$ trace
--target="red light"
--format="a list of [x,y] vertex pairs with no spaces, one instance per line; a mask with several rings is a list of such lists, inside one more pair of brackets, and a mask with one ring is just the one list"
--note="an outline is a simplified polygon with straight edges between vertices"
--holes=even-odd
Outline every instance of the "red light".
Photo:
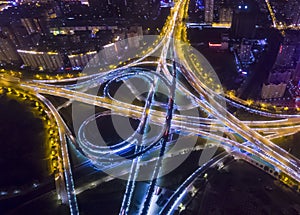
[[222,45],[223,44],[215,43],[210,43],[209,41],[209,47],[221,47]]
[[281,55],[283,48],[283,46],[281,44],[279,52]]

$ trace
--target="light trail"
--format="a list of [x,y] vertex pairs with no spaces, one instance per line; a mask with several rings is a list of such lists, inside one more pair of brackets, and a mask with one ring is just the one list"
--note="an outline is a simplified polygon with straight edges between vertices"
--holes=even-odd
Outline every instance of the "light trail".
[[[63,153],[64,177],[66,185],[67,196],[71,214],[79,213],[75,194],[81,193],[91,185],[87,185],[75,191],[66,142],[66,135],[72,135],[58,113],[58,109],[66,107],[74,101],[109,109],[112,112],[105,112],[91,116],[82,123],[77,135],[78,141],[82,151],[93,163],[104,171],[117,171],[120,175],[129,173],[129,180],[121,207],[120,214],[128,214],[135,188],[135,182],[139,174],[139,166],[151,161],[155,163],[149,184],[147,188],[139,214],[145,215],[149,213],[149,208],[157,178],[164,160],[167,155],[166,146],[173,143],[168,134],[178,131],[182,132],[182,135],[197,135],[212,140],[220,142],[225,150],[229,153],[233,151],[243,159],[248,160],[255,156],[276,168],[279,173],[283,173],[296,181],[299,189],[300,177],[299,160],[273,143],[271,139],[294,134],[300,130],[300,115],[296,114],[292,115],[281,113],[272,113],[256,109],[248,105],[245,101],[235,97],[225,98],[217,88],[213,87],[212,78],[204,76],[202,66],[198,66],[190,57],[191,53],[184,49],[184,45],[176,40],[187,41],[186,27],[183,20],[187,18],[189,0],[177,0],[163,29],[164,36],[142,56],[119,68],[93,74],[87,76],[60,80],[20,81],[19,86],[32,92],[43,101],[57,121],[60,131],[61,146]],[[98,146],[88,141],[85,132],[89,123],[102,116],[111,115],[111,113],[140,120],[139,128],[125,140],[110,147]],[[121,81],[130,77],[141,77],[150,87],[146,101],[146,105],[143,107],[119,101],[109,94],[109,85],[117,80]],[[176,109],[191,107],[198,107],[210,117],[198,117],[173,113],[175,108],[174,100],[176,91],[191,99],[191,104],[184,107],[176,105]],[[278,118],[277,120],[251,121],[241,121],[226,110],[223,105],[227,102],[236,107],[245,109],[247,111],[272,118]],[[151,108],[155,103],[153,96],[156,90],[156,85],[158,80],[165,84],[170,93],[166,112],[156,110]],[[155,138],[150,138],[145,135],[141,138],[137,138],[137,133],[143,130],[151,123],[162,126],[161,133]],[[164,212],[169,213],[175,210],[180,200],[187,192],[181,186],[172,201],[166,205]],[[40,94],[58,96],[70,100],[56,109],[49,101]],[[103,97],[87,94],[88,90],[106,83]],[[167,60],[169,51],[174,54],[174,59],[181,63],[174,70],[170,71],[171,62]],[[181,74],[193,88],[193,93],[176,77],[177,72]],[[152,71],[139,68],[148,65],[156,65],[158,70]],[[153,61],[146,58],[157,52],[161,52],[159,56]],[[211,166],[220,161],[216,158],[208,162]],[[192,182],[198,174],[193,174],[187,181]],[[126,162],[120,162],[120,154],[127,158]],[[110,177],[98,181],[98,184],[112,179]],[[227,134],[234,139],[224,137],[219,132]],[[67,84],[77,80],[78,84]],[[273,24],[276,28],[276,19],[273,19]],[[143,147],[136,147],[138,141]],[[135,149],[133,153],[127,154],[131,149]],[[245,154],[237,152],[238,150],[247,152]],[[160,155],[157,157],[153,157],[158,151]],[[238,134],[242,141],[236,140]],[[110,163],[105,168],[103,164]],[[128,172],[124,167],[128,167],[130,171]]]
[[275,14],[273,11],[272,7],[269,1],[270,0],[265,0],[265,2],[269,11],[272,21],[274,29],[275,28],[277,28],[277,22]]
[[[93,104],[95,104],[95,102],[92,102]],[[113,109],[111,105],[110,108]],[[120,111],[120,109],[116,111]],[[140,114],[136,114],[136,115],[140,115]],[[70,93],[67,94],[70,95]],[[91,102],[88,102],[88,103],[91,103]],[[100,106],[102,105],[103,106],[103,104],[100,105]],[[72,98],[75,99],[75,98]],[[65,94],[64,95],[65,95]],[[119,105],[118,105],[119,106]],[[109,107],[108,107],[109,108]],[[126,110],[126,109],[125,109]],[[127,112],[127,111],[126,112]]]

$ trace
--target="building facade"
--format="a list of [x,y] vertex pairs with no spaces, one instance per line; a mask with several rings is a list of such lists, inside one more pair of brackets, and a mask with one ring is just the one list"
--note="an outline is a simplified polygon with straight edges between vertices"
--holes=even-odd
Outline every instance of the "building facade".
[[261,99],[279,98],[283,97],[284,94],[287,86],[287,84],[281,83],[279,84],[263,84],[261,95]]
[[19,48],[18,52],[26,66],[28,66],[34,69],[38,69],[41,71],[47,70],[50,71],[56,71],[62,68],[64,65],[63,59],[60,53],[54,52],[45,52],[29,50],[20,50]]
[[242,39],[244,38],[249,39],[253,39],[255,35],[255,31],[257,19],[257,15],[258,13],[254,6],[253,6],[246,4],[239,4],[241,5],[236,6],[233,12],[232,22],[231,29],[231,38],[238,39]]
[[9,38],[3,35],[0,35],[0,61],[1,63],[5,63],[15,65],[17,66],[22,64],[22,61],[17,51],[15,46]]
[[233,12],[232,8],[223,6],[223,8],[222,6],[219,10],[219,22],[222,24],[227,24],[231,25],[232,21]]
[[205,10],[204,18],[206,23],[212,23],[214,18],[214,0],[205,0],[205,6],[204,10]]
[[238,55],[241,62],[250,62],[250,61],[252,54],[252,43],[250,41],[244,40],[243,40],[241,44],[239,49],[238,50]]

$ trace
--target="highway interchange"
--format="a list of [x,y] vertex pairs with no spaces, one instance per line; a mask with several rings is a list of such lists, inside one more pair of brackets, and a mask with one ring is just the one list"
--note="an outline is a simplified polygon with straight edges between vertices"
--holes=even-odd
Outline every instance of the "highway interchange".
[[[79,214],[76,196],[79,192],[75,189],[67,146],[67,138],[77,143],[82,153],[90,159],[100,170],[106,170],[117,177],[128,174],[128,182],[119,214],[151,214],[151,207],[154,190],[158,177],[161,173],[164,161],[168,154],[167,147],[176,144],[176,140],[172,139],[172,133],[189,136],[200,136],[217,143],[229,153],[241,159],[249,160],[261,159],[270,165],[278,175],[283,174],[299,188],[300,176],[300,160],[273,143],[272,139],[297,133],[300,129],[300,114],[272,113],[247,106],[245,101],[235,98],[225,97],[212,68],[202,55],[191,57],[197,55],[188,44],[184,20],[188,17],[189,0],[176,0],[161,34],[154,41],[152,46],[125,64],[112,69],[106,65],[100,65],[105,71],[97,70],[86,76],[56,81],[52,80],[21,80],[16,83],[21,88],[29,91],[44,103],[49,110],[49,115],[54,118],[58,126],[62,158],[62,167],[56,179],[61,184],[60,195],[63,202],[69,204],[71,214]],[[85,134],[89,124],[94,122],[99,117],[116,115],[140,120],[138,129],[127,139],[112,146],[101,145],[89,141]],[[136,78],[142,79],[148,88],[144,107],[118,100],[110,93],[110,86],[116,81],[122,81],[130,86],[130,80]],[[59,113],[59,109],[69,106],[74,101],[104,108],[110,111],[89,116],[79,127],[78,132],[73,135]],[[133,211],[132,201],[136,188],[136,181],[148,176],[149,182],[141,207],[139,211]],[[242,121],[237,118],[226,109],[226,104],[260,115],[269,117],[271,120],[257,121]],[[190,190],[180,187],[161,212],[161,214],[172,214],[177,208],[181,199]],[[213,158],[197,170],[184,184],[189,184],[204,171],[205,167],[214,166],[227,156],[226,154]],[[166,103],[155,101],[154,96],[159,87],[159,82],[164,84],[168,99]],[[60,97],[70,100],[58,109],[47,99],[47,95]],[[150,174],[145,177],[139,168],[149,162],[154,162]],[[153,136],[147,135],[146,128],[151,125],[160,126],[160,132]],[[200,108],[206,116],[184,114],[186,109]],[[105,84],[103,96],[88,93],[88,91],[98,87]],[[191,104],[185,105],[176,104],[177,93],[189,100]],[[139,98],[140,92],[132,86],[132,94]],[[187,81],[189,86],[183,82],[179,75]],[[156,69],[148,69],[149,65]],[[152,108],[159,105],[160,109]],[[237,140],[237,136],[244,141]]]

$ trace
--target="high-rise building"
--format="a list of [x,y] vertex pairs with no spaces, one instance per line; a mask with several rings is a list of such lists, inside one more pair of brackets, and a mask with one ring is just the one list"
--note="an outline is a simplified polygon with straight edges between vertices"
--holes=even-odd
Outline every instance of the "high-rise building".
[[272,7],[276,8],[276,14],[280,14],[281,17],[279,19],[286,25],[295,25],[299,24],[300,19],[300,4],[299,0],[291,0],[287,1],[272,1]]
[[55,71],[59,69],[64,66],[64,63],[62,57],[60,53],[54,52],[47,52],[28,50],[17,50],[23,61],[26,65],[31,67],[35,69],[38,69],[42,71],[44,70]]
[[257,14],[258,14],[256,5],[250,4],[239,4],[235,9],[233,13],[232,23],[231,28],[231,38],[237,39],[241,39],[245,38],[248,39],[252,39],[255,35],[255,30],[257,19]]
[[24,27],[26,28],[28,35],[35,34],[33,33],[45,34],[49,32],[48,27],[47,29],[47,25],[46,18],[44,17],[29,17],[27,18],[21,18],[21,21]]
[[113,59],[116,59],[118,55],[118,43],[111,43],[109,44],[108,44],[104,46],[104,50],[103,51],[104,57],[108,62]]
[[21,21],[22,20],[18,20],[11,22],[10,25],[5,26],[1,28],[2,31],[4,35],[10,38],[12,42],[16,45],[17,48],[22,47],[28,47],[32,45],[33,45],[30,36],[27,31],[26,28]]
[[89,51],[91,52],[81,53],[72,54],[68,55],[68,57],[69,59],[72,67],[80,67],[81,69],[86,66],[89,62],[91,63],[94,63],[90,61],[94,59],[94,58],[97,53],[96,51]]
[[214,14],[214,0],[205,0],[205,16],[204,16],[206,24],[207,23],[211,23],[213,22]]
[[19,55],[18,54],[15,46],[10,39],[2,34],[0,36],[0,61],[1,63],[5,63],[17,65],[21,65],[22,61]]
[[287,86],[287,84],[281,83],[279,84],[263,84],[262,91],[261,90],[261,95],[262,99],[279,98],[283,97],[284,94]]
[[148,20],[149,19],[156,18],[159,13],[160,9],[160,0],[126,0],[125,2],[126,12],[126,16],[129,17],[133,18],[144,19]]
[[276,66],[292,67],[293,65],[293,61],[292,61],[296,47],[294,44],[282,44],[280,47],[276,60],[275,65]]
[[274,67],[278,66],[288,68],[294,68],[299,58],[297,51],[299,49],[300,45],[300,33],[296,31],[287,31],[285,35],[284,39],[280,47],[279,51],[277,55],[276,61]]
[[219,10],[219,22],[223,24],[231,24],[232,20],[233,12],[232,8],[223,6],[223,8],[222,6]]
[[251,42],[247,40],[243,40],[240,46],[240,49],[238,51],[238,55],[239,57],[242,62],[249,62],[251,58],[252,54],[251,49],[252,51],[252,44]]
[[77,6],[81,6],[81,1],[79,0],[55,0],[51,3],[53,3],[53,7],[55,14],[56,17],[63,17],[71,13],[72,12],[72,8],[77,5]]
[[89,0],[89,4],[91,8],[94,8],[97,13],[104,17],[115,18],[125,18],[144,19],[148,19],[155,18],[159,14],[160,8],[160,0]]
[[268,83],[288,83],[290,80],[294,71],[293,69],[288,69],[279,68],[272,70],[272,71],[270,74],[269,72]]
[[[277,85],[279,84],[297,83],[300,77],[299,72],[300,66],[296,64],[300,59],[299,53],[300,43],[300,33],[296,31],[286,31],[282,44],[281,44],[273,67],[270,71],[269,76],[267,81],[268,83]],[[292,95],[293,93],[290,86],[289,85],[289,91]],[[277,93],[276,96],[280,95],[284,95],[281,93]],[[262,95],[264,90],[267,90],[263,88]],[[274,94],[269,94],[272,95]]]
[[104,17],[115,18],[123,18],[125,14],[126,10],[126,0],[89,0],[89,6],[102,16]]
[[128,43],[129,47],[134,48],[135,48],[139,47],[141,39],[142,39],[143,34],[142,27],[140,26],[131,26],[127,34]]

